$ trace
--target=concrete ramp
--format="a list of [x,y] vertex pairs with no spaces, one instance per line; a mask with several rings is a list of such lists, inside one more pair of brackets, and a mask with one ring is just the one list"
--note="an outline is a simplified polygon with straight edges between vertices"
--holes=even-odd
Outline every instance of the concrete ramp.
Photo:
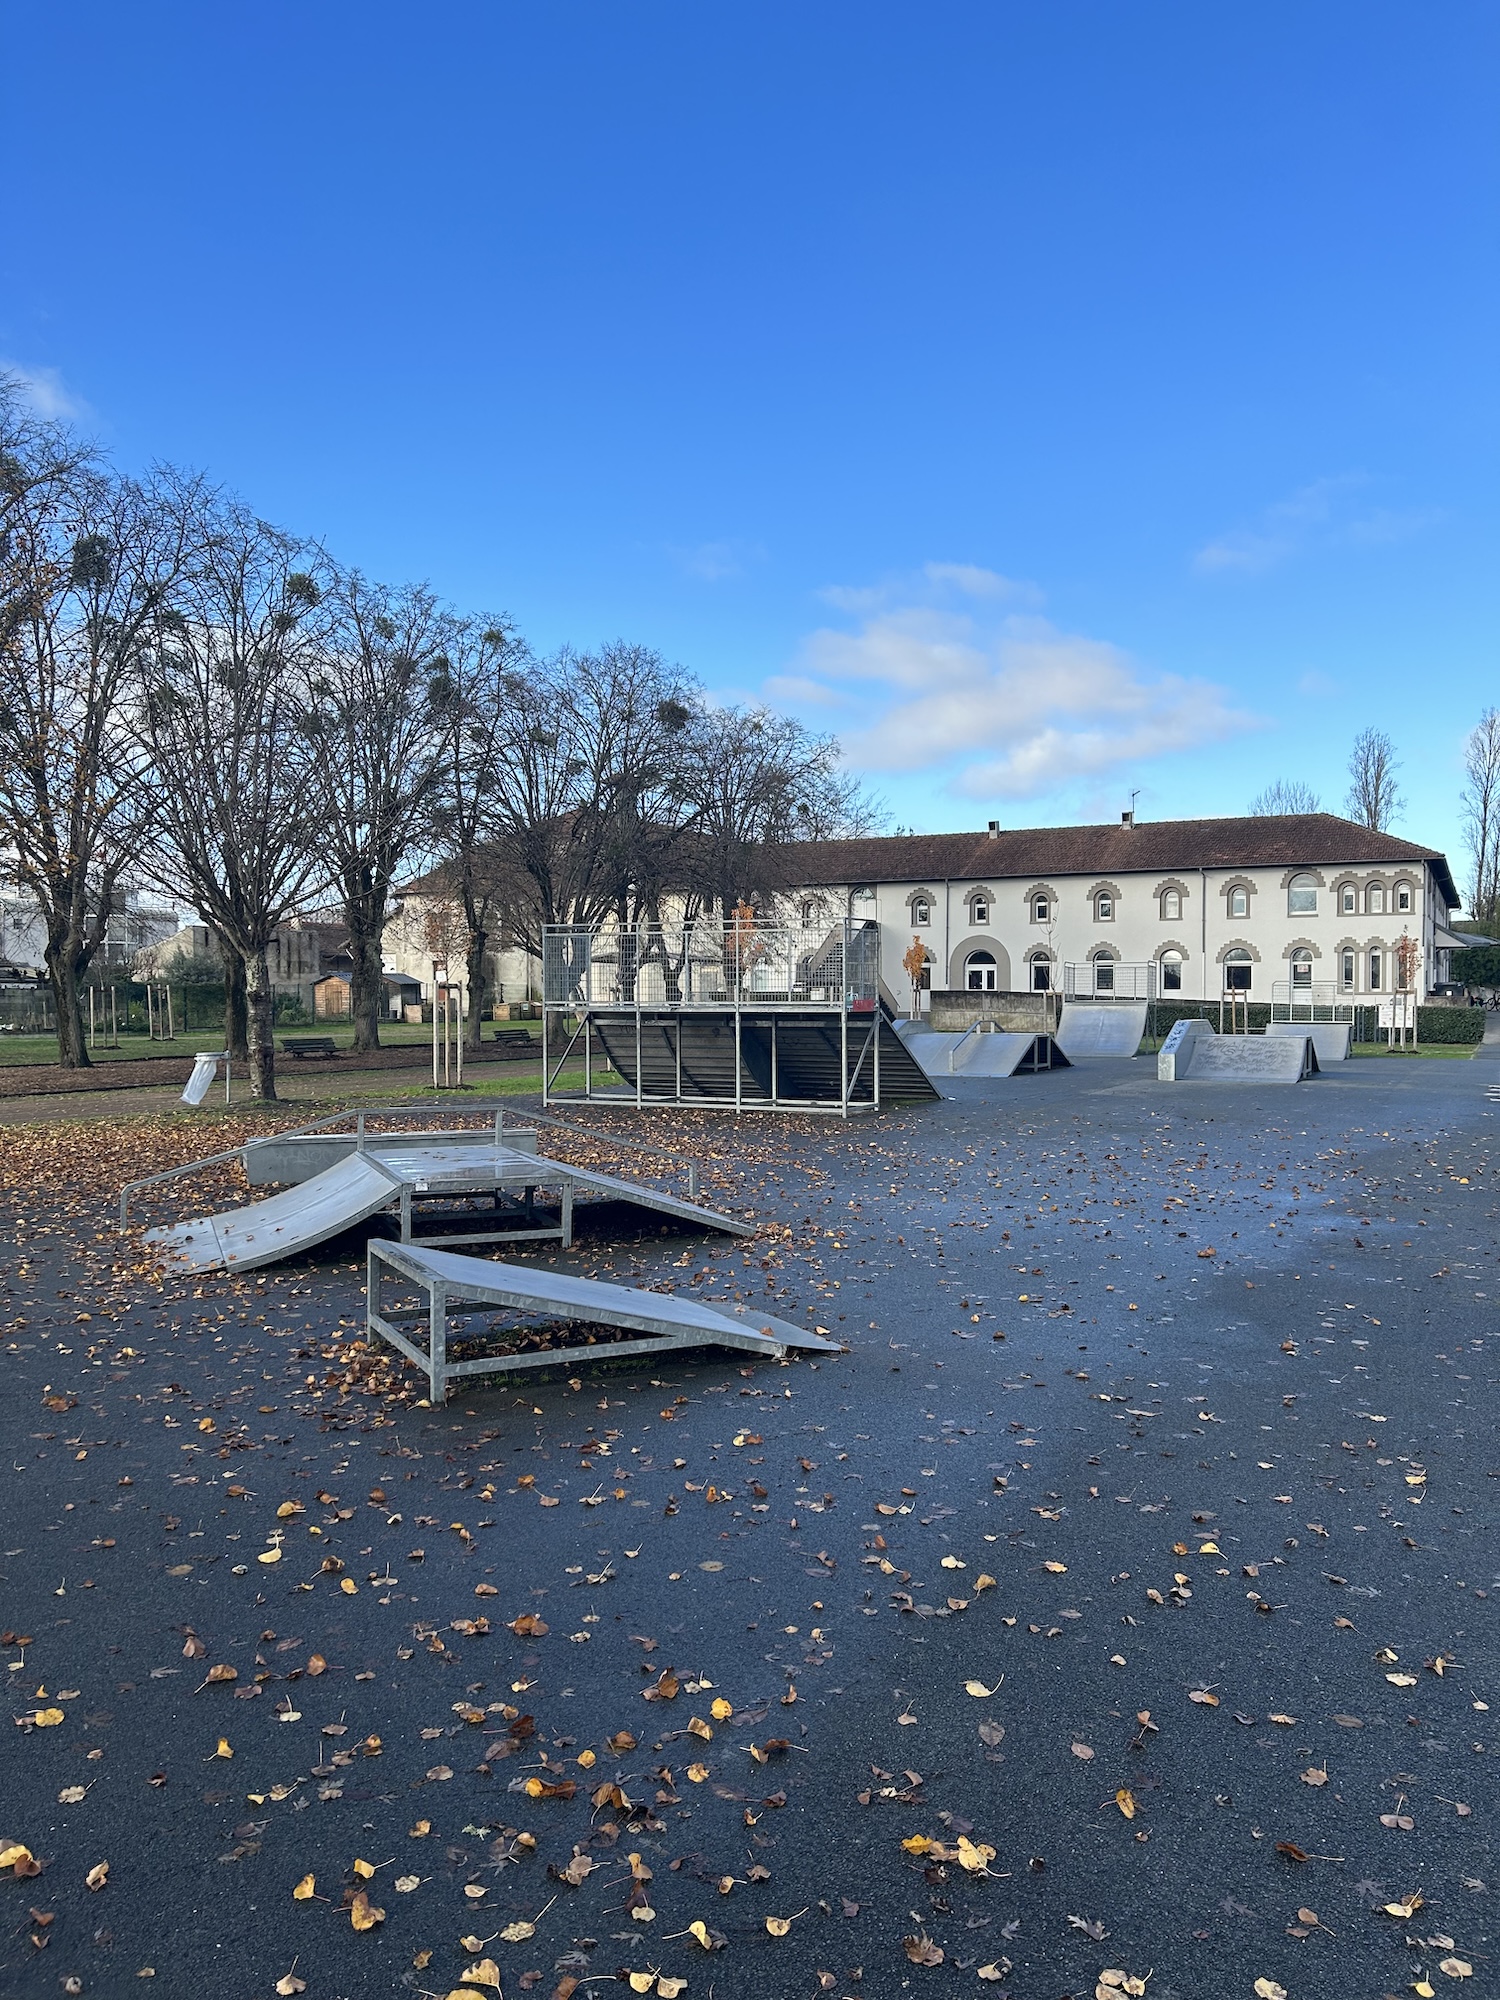
[[1158,1080],[1171,1081],[1295,1083],[1317,1073],[1320,1064],[1309,1032],[1278,1035],[1218,1035],[1207,1021],[1183,1020],[1175,1023],[1158,1054]]
[[1145,1032],[1147,1003],[1122,1001],[1110,1003],[1064,1001],[1056,1039],[1070,1063],[1099,1058],[1129,1058],[1135,1056]]
[[400,1180],[370,1155],[351,1154],[310,1181],[255,1203],[208,1217],[148,1232],[145,1240],[179,1271],[250,1268],[302,1253],[392,1205],[400,1196]]
[[[789,1349],[837,1355],[838,1343],[757,1309],[717,1307],[698,1300],[405,1244],[373,1241],[368,1250],[367,1322],[370,1339],[384,1338],[428,1375],[433,1404],[445,1402],[450,1381],[456,1377],[610,1360],[687,1347],[724,1346],[779,1360]],[[498,1351],[455,1363],[448,1360],[449,1317],[487,1309],[514,1312],[527,1318],[602,1324],[648,1336],[644,1339],[519,1353]],[[408,1295],[414,1290],[426,1295],[425,1306],[401,1311],[386,1304],[386,1287],[392,1284]],[[424,1319],[428,1323],[426,1352],[409,1338]]]
[[1349,1023],[1337,1022],[1308,1023],[1272,1022],[1265,1031],[1269,1037],[1308,1037],[1312,1040],[1320,1069],[1348,1059],[1352,1029]]
[[1068,1061],[1049,1036],[1023,1033],[909,1030],[901,1036],[906,1049],[922,1070],[940,1088],[960,1078],[1008,1078],[1018,1073],[1068,1067]]

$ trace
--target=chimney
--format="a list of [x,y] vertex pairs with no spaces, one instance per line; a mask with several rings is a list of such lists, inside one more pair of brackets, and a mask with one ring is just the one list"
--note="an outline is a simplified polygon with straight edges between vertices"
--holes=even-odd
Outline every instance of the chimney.
[[1123,811],[1121,815],[1121,824],[1123,828],[1133,828],[1134,820],[1133,808],[1132,810]]
[[999,820],[992,819],[988,823],[988,837],[991,839],[998,839],[1001,829]]

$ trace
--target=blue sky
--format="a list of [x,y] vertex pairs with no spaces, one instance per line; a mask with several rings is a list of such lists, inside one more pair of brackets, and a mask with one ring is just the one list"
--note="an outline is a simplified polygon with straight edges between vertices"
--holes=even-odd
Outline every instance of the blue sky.
[[1143,816],[1239,811],[1268,778],[1302,777],[1336,808],[1350,739],[1372,721],[1397,740],[1411,834],[1458,854],[1461,738],[1497,687],[1500,15],[1487,4],[1110,4],[520,5],[74,5],[9,10],[4,229],[0,233],[0,355],[136,466],[156,456],[200,467],[376,575],[424,578],[462,606],[510,612],[540,648],[625,636],[655,645],[730,696],[764,695],[837,732],[899,822],[925,828],[1114,816],[1138,787]]

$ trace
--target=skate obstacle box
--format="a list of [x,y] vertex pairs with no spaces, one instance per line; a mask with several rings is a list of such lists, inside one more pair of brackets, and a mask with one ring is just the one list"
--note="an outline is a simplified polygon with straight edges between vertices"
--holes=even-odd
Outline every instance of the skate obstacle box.
[[1349,1022],[1282,1022],[1272,1021],[1264,1032],[1271,1037],[1311,1037],[1320,1069],[1349,1058],[1352,1029]]
[[[780,1361],[790,1351],[837,1355],[839,1344],[756,1309],[715,1307],[704,1301],[379,1239],[368,1245],[367,1328],[370,1345],[385,1339],[427,1376],[433,1405],[445,1403],[449,1383],[457,1378],[652,1355],[676,1349],[720,1346]],[[643,1337],[515,1352],[514,1336],[528,1325],[560,1321],[613,1327]],[[448,1359],[453,1320],[480,1314],[509,1317],[508,1328],[487,1328],[487,1352],[460,1360]],[[426,1326],[426,1350],[413,1339]],[[391,1292],[404,1299],[418,1303],[392,1304]]]
[[1209,1022],[1187,1018],[1174,1024],[1157,1055],[1157,1077],[1162,1082],[1275,1083],[1298,1082],[1318,1073],[1319,1063],[1309,1030],[1272,1035],[1218,1035]]
[[[506,1123],[503,1110],[481,1128],[412,1130],[403,1121],[435,1115],[433,1106],[339,1113],[310,1127],[263,1139],[127,1185],[121,1196],[121,1228],[128,1226],[130,1205],[145,1190],[212,1167],[238,1162],[252,1185],[276,1184],[279,1191],[257,1201],[148,1231],[145,1240],[176,1273],[255,1267],[298,1255],[378,1214],[397,1220],[402,1243],[421,1242],[413,1224],[443,1230],[434,1240],[444,1244],[552,1240],[570,1248],[577,1196],[622,1202],[702,1227],[740,1235],[753,1235],[754,1225],[705,1207],[698,1201],[698,1163],[628,1136],[590,1131],[539,1113],[522,1113],[535,1126],[553,1126],[580,1139],[661,1158],[686,1171],[687,1198],[643,1180],[624,1179],[542,1154],[537,1130]],[[555,1204],[537,1208],[538,1192],[555,1196]]]
[[962,1031],[929,1030],[912,1023],[897,1023],[897,1032],[908,1054],[939,1091],[959,1078],[1004,1078],[1070,1066],[1052,1035],[1001,1031],[981,1021]]

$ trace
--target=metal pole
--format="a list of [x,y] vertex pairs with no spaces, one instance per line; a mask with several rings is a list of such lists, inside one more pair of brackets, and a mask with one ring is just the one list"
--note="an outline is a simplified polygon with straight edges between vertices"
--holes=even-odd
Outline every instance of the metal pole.
[[549,1011],[547,999],[545,966],[544,964],[542,1007],[542,1025],[543,1081],[542,1097],[544,1107],[550,1102],[549,1088],[550,1066],[548,1031]]
[[166,987],[167,1019],[167,1039],[175,1039],[175,1031],[173,1005],[170,987],[169,983]]
[[432,1084],[435,1093],[439,1087],[438,1042],[438,1009],[439,1005],[438,972],[438,961],[432,960],[433,986],[432,1011]]
[[457,1081],[461,1089],[463,1085],[463,1038],[464,1016],[464,994],[461,986],[456,992],[457,1022]]

